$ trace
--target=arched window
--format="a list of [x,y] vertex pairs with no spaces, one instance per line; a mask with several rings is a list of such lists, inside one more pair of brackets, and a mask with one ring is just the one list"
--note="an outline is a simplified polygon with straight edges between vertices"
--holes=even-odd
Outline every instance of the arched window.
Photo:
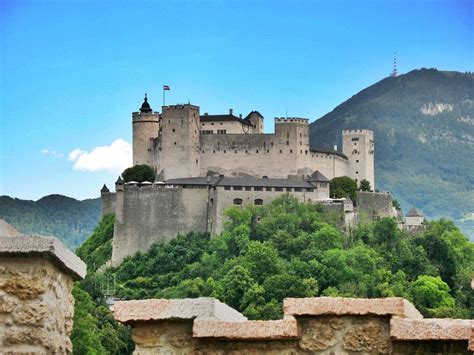
[[263,200],[261,199],[255,199],[254,202],[255,205],[263,205]]
[[242,205],[242,201],[243,203],[242,199],[238,198],[236,198],[233,200],[233,204],[236,205]]

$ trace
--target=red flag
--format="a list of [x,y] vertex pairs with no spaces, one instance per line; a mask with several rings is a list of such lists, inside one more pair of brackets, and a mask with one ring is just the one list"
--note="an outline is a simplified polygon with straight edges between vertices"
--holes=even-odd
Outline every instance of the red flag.
[[165,92],[165,90],[169,91],[170,89],[171,88],[167,85],[163,85],[163,89]]

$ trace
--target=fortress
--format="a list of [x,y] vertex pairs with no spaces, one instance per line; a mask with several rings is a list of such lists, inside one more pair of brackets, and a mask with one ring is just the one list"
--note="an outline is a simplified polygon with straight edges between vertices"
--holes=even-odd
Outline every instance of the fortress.
[[[231,206],[263,205],[284,193],[289,193],[303,202],[321,202],[329,209],[336,209],[344,216],[343,223],[353,221],[355,216],[352,201],[335,200],[329,199],[329,180],[335,177],[348,176],[358,182],[366,178],[374,189],[374,136],[371,130],[358,130],[342,131],[343,141],[342,151],[311,148],[309,138],[309,120],[304,118],[275,118],[275,134],[263,134],[263,117],[258,111],[252,111],[245,117],[234,115],[231,109],[228,114],[215,115],[201,114],[198,106],[187,104],[163,106],[161,113],[152,110],[146,96],[139,112],[132,113],[133,139],[133,165],[145,164],[151,166],[157,174],[157,182],[125,183],[119,178],[116,183],[116,193],[110,192],[105,185],[101,191],[104,213],[115,213],[112,264],[117,265],[125,257],[140,251],[146,251],[152,244],[172,239],[179,233],[184,234],[192,231],[218,233],[223,229],[223,211]],[[365,193],[361,195],[364,211],[371,217],[393,215],[390,194]]]

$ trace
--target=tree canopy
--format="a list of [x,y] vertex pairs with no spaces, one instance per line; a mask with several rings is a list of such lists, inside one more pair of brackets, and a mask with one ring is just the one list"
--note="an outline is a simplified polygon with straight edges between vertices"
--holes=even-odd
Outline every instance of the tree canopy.
[[335,198],[345,198],[350,197],[353,202],[357,201],[356,200],[356,192],[358,189],[357,182],[349,177],[344,176],[333,178],[330,182],[330,197]]
[[146,181],[150,182],[154,182],[156,177],[155,170],[154,172],[153,168],[145,164],[141,165],[136,165],[132,167],[125,169],[122,175],[125,182],[135,181],[138,182],[142,182]]

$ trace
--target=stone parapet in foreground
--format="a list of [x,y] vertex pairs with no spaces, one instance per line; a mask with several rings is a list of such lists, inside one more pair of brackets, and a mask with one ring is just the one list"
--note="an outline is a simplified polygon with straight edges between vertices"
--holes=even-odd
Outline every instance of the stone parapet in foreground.
[[71,293],[74,281],[84,278],[86,271],[86,265],[60,242],[52,237],[25,236],[11,237],[0,235],[0,354],[72,354],[72,345],[69,338],[73,325],[74,298]]
[[159,300],[125,301],[116,303],[114,311],[116,320],[133,326],[133,338],[136,344],[135,354],[187,353],[202,354],[242,353],[249,354],[328,354],[367,353],[406,354],[445,353],[468,354],[474,345],[473,333],[473,321],[452,319],[424,319],[415,307],[404,298],[367,299],[321,297],[317,298],[289,298],[284,300],[284,318],[280,320],[264,321],[249,321],[236,311],[214,299],[206,298],[175,300]]

